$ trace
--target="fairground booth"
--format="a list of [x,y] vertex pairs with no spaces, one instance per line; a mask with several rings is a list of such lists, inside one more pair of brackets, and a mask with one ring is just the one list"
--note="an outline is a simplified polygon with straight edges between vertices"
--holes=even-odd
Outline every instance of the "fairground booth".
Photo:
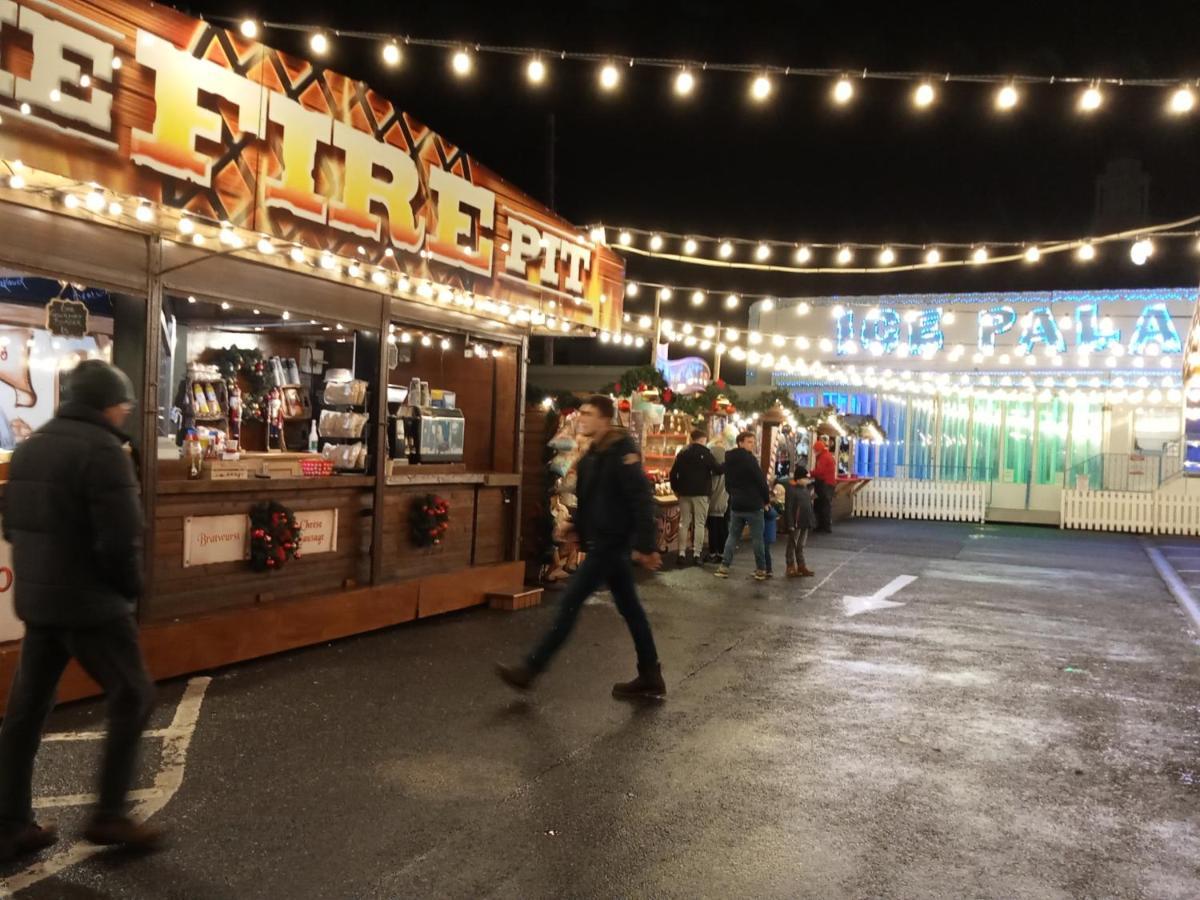
[[[518,558],[526,345],[531,334],[585,335],[622,330],[623,265],[617,256],[516,189],[366,86],[165,7],[128,0],[61,3],[0,3],[0,493],[13,449],[54,414],[64,373],[84,358],[108,359],[129,374],[138,391],[139,413],[129,426],[138,457],[146,518],[147,591],[137,609],[150,668],[158,678],[198,670],[481,603],[489,593],[520,591],[524,569]],[[6,546],[0,545],[0,697],[7,696],[21,630],[11,611],[12,574]],[[84,696],[93,686],[74,669],[63,685],[63,698]]]
[[[1198,298],[1195,286],[1164,289],[793,298],[753,306],[750,327],[778,346],[774,353],[751,352],[752,379],[783,389],[802,407],[832,407],[844,414],[873,416],[882,434],[841,444],[840,464],[844,472],[874,479],[856,498],[856,514],[1042,523],[1087,527],[1116,527],[1107,518],[1121,517],[1136,529],[1200,527],[1200,511],[1183,513],[1200,501],[1196,485],[1184,478],[1183,349]],[[1140,511],[1121,514],[1119,504],[1129,501]]]

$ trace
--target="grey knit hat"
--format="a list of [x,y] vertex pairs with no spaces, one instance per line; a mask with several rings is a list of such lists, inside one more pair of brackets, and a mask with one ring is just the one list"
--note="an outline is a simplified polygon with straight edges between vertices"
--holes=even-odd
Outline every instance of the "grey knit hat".
[[99,411],[124,403],[135,403],[133,384],[123,371],[101,360],[85,360],[66,375],[63,387],[63,400],[81,404]]

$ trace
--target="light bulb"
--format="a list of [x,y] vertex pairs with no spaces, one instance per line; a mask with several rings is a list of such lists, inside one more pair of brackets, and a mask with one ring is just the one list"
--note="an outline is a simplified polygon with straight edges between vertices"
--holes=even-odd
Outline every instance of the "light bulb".
[[1038,262],[1041,257],[1041,250],[1036,246],[1031,246],[1025,252],[1024,257],[1027,262],[1034,263]]
[[879,255],[879,264],[884,266],[891,265],[895,260],[895,252],[889,247],[884,247]]
[[851,248],[844,246],[839,251],[836,257],[837,264],[846,265],[853,259],[853,253]]
[[85,88],[89,88],[92,82],[90,77],[87,73],[80,75],[79,83],[80,87]]
[[663,245],[663,239],[660,235],[654,234],[649,241],[649,246],[652,251],[658,251],[662,249]]
[[640,317],[638,322],[639,326],[643,329],[647,329],[651,327],[652,323],[651,317],[643,315],[645,316]]
[[121,69],[122,65],[122,59],[118,56],[114,56],[111,65],[112,69],[117,70]]
[[767,244],[761,243],[756,247],[755,254],[755,258],[760,262],[768,259],[771,254],[771,249]]
[[[953,324],[956,318],[956,314],[952,311],[947,310],[942,317],[942,322],[945,324]],[[960,356],[963,354],[960,346],[955,352]]]
[[772,89],[772,84],[769,78],[765,75],[759,75],[752,81],[750,92],[753,99],[758,102],[764,101],[770,96]]
[[719,256],[723,259],[729,258],[733,252],[733,245],[728,241],[724,241],[719,245],[718,252]]
[[678,73],[674,81],[674,91],[679,96],[687,96],[691,94],[695,85],[695,81],[694,77],[689,70],[685,68]]
[[684,241],[683,249],[685,254],[692,255],[696,253],[698,246],[696,240],[689,238]]
[[19,108],[21,114],[27,116],[31,114],[32,108],[28,102],[22,102]]
[[472,69],[473,64],[471,55],[464,49],[459,49],[453,54],[451,63],[453,72],[458,76],[464,77],[470,74]]
[[775,302],[773,298],[767,297],[762,300],[760,306],[762,312],[772,312],[775,308]]
[[1097,86],[1093,85],[1082,91],[1079,100],[1079,109],[1084,112],[1092,112],[1100,108],[1103,102],[1103,95]]
[[598,226],[590,229],[589,236],[594,243],[604,243],[606,237],[605,228]]
[[259,27],[256,21],[251,19],[245,19],[240,24],[239,30],[242,36],[248,39],[255,39],[258,35],[259,31]]
[[1008,84],[1003,87],[997,92],[995,103],[997,109],[1003,111],[1008,111],[1013,109],[1017,105],[1019,98],[1019,93],[1014,85]]
[[699,290],[695,290],[690,297],[693,306],[699,306],[703,304],[705,300],[705,294]]
[[985,263],[989,257],[988,250],[984,247],[977,247],[972,254],[972,261],[977,264]]
[[605,64],[601,69],[599,75],[599,82],[602,88],[607,91],[612,91],[618,86],[620,79],[620,73],[618,69],[612,62]]
[[61,91],[57,88],[53,88],[49,94],[49,98],[52,102],[56,103],[60,101],[62,96]]
[[929,265],[937,265],[941,260],[941,252],[936,248],[932,248],[925,254],[925,262]]
[[933,102],[935,98],[935,92],[933,86],[927,82],[922,82],[915,90],[913,94],[913,102],[916,107],[923,109],[929,107]]
[[313,52],[318,55],[324,55],[329,50],[329,42],[327,36],[321,32],[315,32],[310,39],[310,47]]
[[736,294],[731,293],[725,297],[725,307],[728,309],[736,309],[740,304],[740,300]]
[[178,229],[181,235],[189,235],[194,232],[195,226],[193,222],[190,218],[184,216],[180,218],[178,225]]
[[529,61],[526,68],[526,73],[528,81],[533,84],[538,85],[542,84],[545,80],[546,72],[546,66],[540,58],[536,57]]
[[811,260],[812,253],[809,247],[805,246],[799,246],[794,253],[794,261],[798,264],[805,264]]
[[1171,112],[1178,115],[1189,113],[1194,109],[1196,102],[1196,97],[1194,91],[1189,86],[1182,86],[1172,94],[1169,106]]
[[383,45],[381,52],[383,62],[390,67],[396,67],[401,61],[402,56],[400,47],[395,41],[391,41]]
[[663,287],[659,290],[658,295],[661,302],[668,302],[673,298],[673,293],[671,289],[667,287]]
[[633,298],[637,296],[639,292],[639,285],[635,282],[628,282],[625,291],[627,297]]
[[1147,238],[1143,238],[1134,243],[1131,247],[1130,253],[1131,259],[1136,265],[1144,265],[1154,251],[1153,243]]
[[810,304],[806,302],[800,302],[795,308],[795,312],[797,316],[803,316],[808,315],[811,310]]
[[107,209],[110,216],[118,216],[122,214],[123,210],[122,206],[119,202],[114,200],[109,203]]
[[850,80],[843,76],[835,85],[833,89],[833,97],[835,102],[840,105],[845,105],[854,97],[854,87]]
[[620,231],[618,238],[619,243],[623,246],[629,246],[632,242],[632,236],[630,232],[626,231]]
[[295,246],[291,248],[289,255],[293,262],[297,263],[301,263],[305,262],[305,255],[303,251],[300,247]]
[[1082,261],[1090,261],[1094,259],[1096,255],[1096,251],[1094,245],[1089,242],[1085,242],[1077,249],[1077,258]]
[[23,175],[18,172],[9,176],[8,183],[10,188],[18,190],[22,189],[26,186],[26,181]]
[[149,204],[143,203],[138,205],[135,211],[135,217],[139,222],[148,223],[152,221],[154,217],[154,212]]

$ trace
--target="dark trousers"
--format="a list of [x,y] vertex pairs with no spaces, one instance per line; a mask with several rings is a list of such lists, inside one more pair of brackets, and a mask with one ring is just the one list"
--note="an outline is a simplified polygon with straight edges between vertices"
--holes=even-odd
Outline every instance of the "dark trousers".
[[48,715],[53,706],[58,683],[69,660],[73,658],[106,692],[108,720],[96,813],[100,816],[123,816],[136,764],[139,742],[153,705],[154,686],[144,665],[132,616],[85,629],[27,626],[6,713],[0,728],[0,827],[16,828],[33,821],[31,787],[34,762]]
[[572,631],[584,601],[603,584],[607,582],[618,610],[625,620],[634,642],[639,669],[652,667],[659,661],[650,626],[637,594],[629,551],[593,548],[568,581],[560,602],[558,615],[551,629],[528,658],[528,665],[537,672],[545,668]]
[[728,536],[728,513],[721,516],[708,516],[707,525],[710,552],[715,555],[722,555]]
[[832,527],[832,508],[835,486],[822,482],[816,481],[816,495],[814,501],[814,510],[817,521],[817,530],[829,532]]

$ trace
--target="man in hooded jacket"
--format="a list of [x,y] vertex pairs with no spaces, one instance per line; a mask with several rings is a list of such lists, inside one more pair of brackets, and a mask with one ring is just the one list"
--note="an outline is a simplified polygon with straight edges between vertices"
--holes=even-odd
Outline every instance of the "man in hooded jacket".
[[816,490],[816,499],[814,506],[817,519],[816,531],[824,533],[832,533],[832,505],[837,479],[837,465],[835,457],[823,440],[816,440],[814,447],[816,455],[812,472]]
[[18,446],[12,458],[3,509],[3,536],[13,547],[15,611],[26,627],[17,669],[0,732],[0,861],[39,850],[56,842],[56,829],[35,823],[32,812],[31,779],[41,734],[66,664],[73,658],[106,692],[108,719],[97,805],[84,833],[92,843],[150,848],[159,838],[158,830],[129,818],[127,797],[134,775],[139,742],[153,704],[154,689],[140,652],[134,612],[142,587],[143,520],[134,463],[125,446],[129,440],[120,430],[132,411],[136,397],[126,374],[101,360],[87,360],[65,376],[63,398],[54,418]]

